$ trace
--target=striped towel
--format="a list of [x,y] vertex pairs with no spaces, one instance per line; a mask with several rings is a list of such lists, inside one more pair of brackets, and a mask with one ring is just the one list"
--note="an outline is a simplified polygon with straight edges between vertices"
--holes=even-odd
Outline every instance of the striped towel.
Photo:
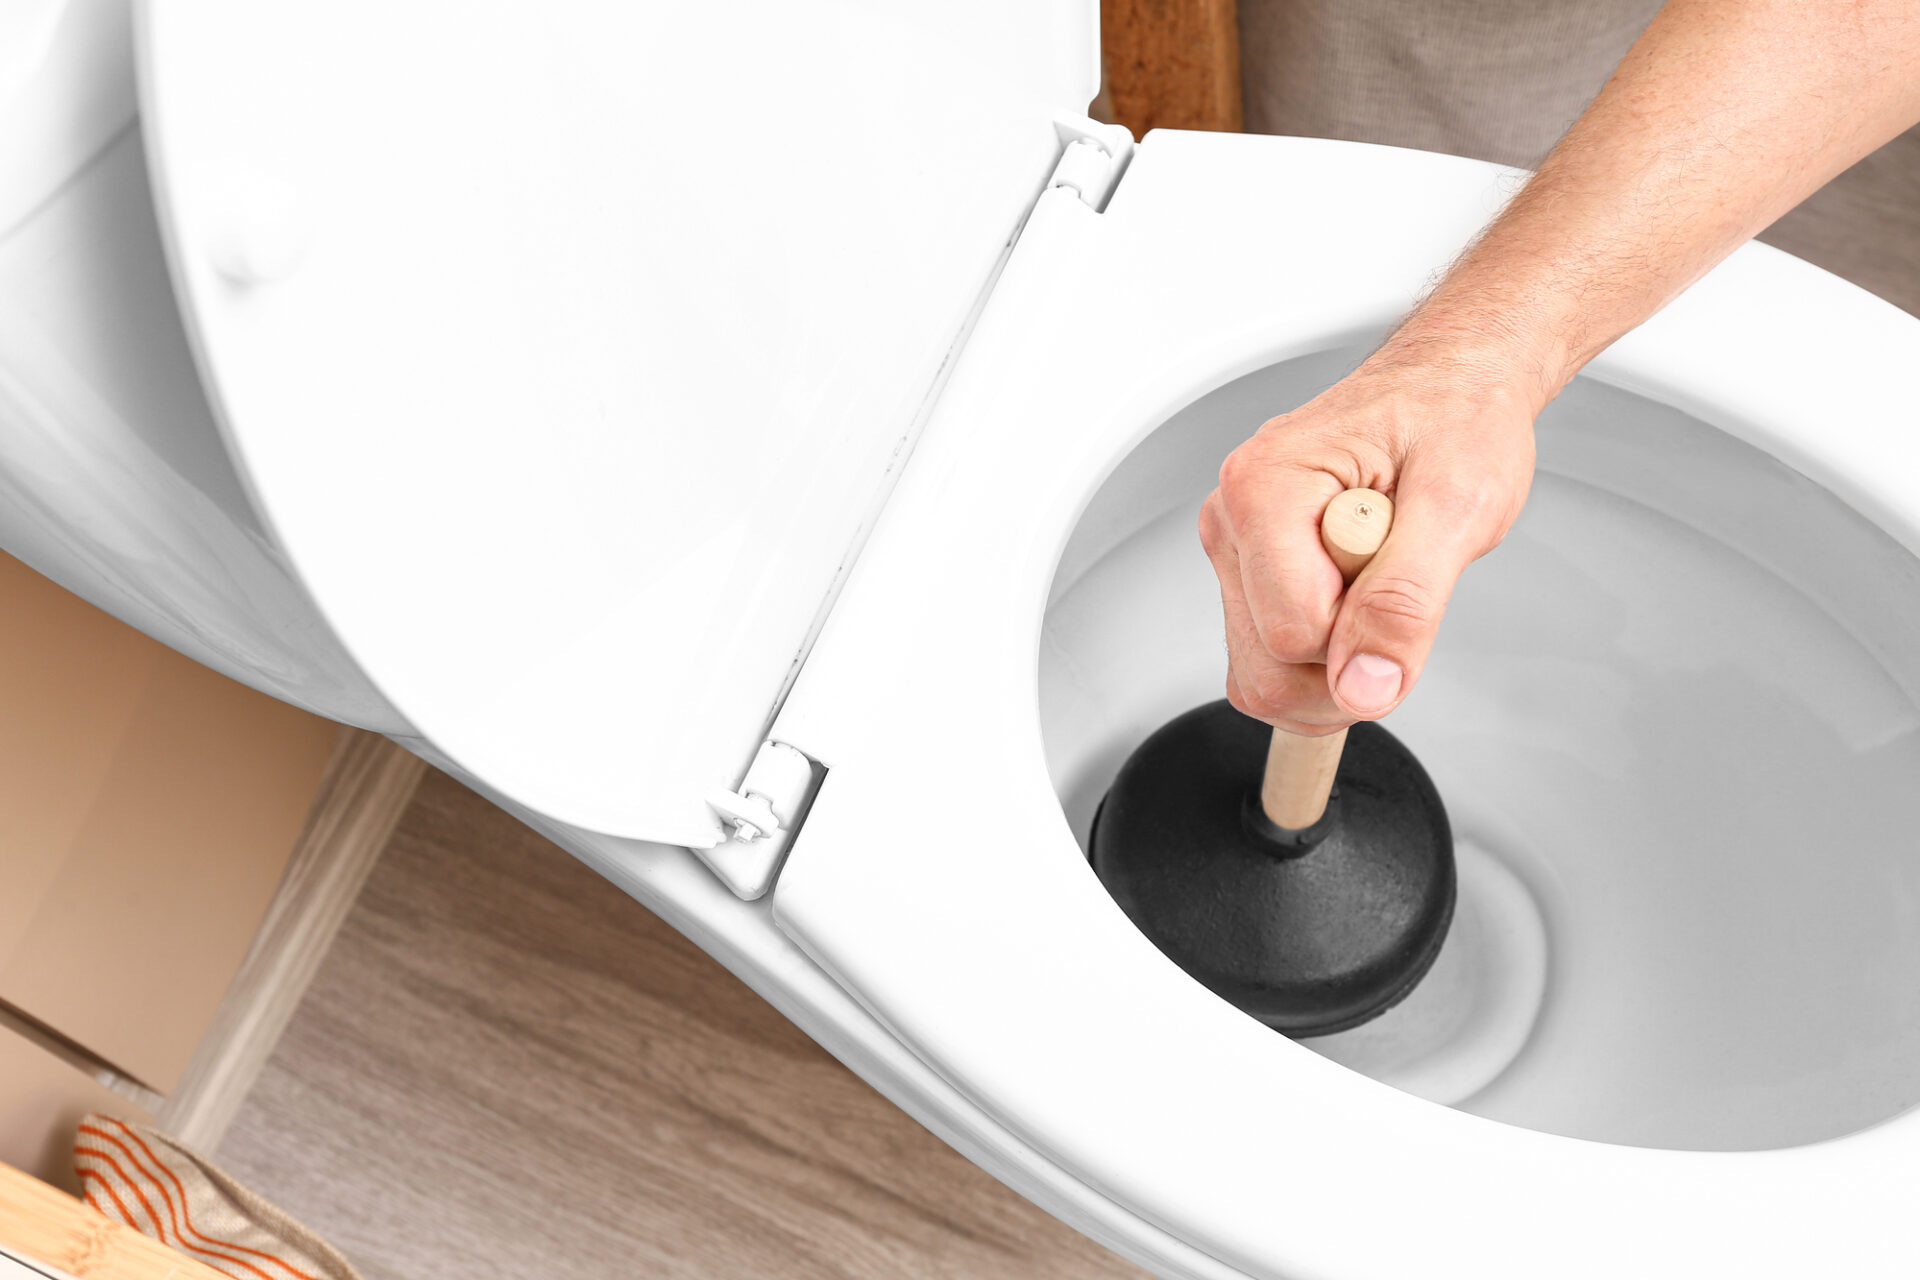
[[200,1156],[149,1127],[91,1113],[79,1125],[75,1148],[75,1165],[90,1207],[239,1280],[360,1280],[359,1274],[337,1250]]

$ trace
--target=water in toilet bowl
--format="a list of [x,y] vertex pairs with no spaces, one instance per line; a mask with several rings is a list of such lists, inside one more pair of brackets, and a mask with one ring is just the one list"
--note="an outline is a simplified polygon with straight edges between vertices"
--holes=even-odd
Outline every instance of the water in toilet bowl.
[[[1368,1028],[1304,1045],[1410,1092],[1510,1123],[1601,1141],[1697,1149],[1759,1149],[1835,1137],[1886,1119],[1920,1098],[1920,995],[1904,977],[1920,965],[1920,861],[1909,854],[1920,801],[1902,781],[1920,769],[1920,661],[1898,642],[1920,624],[1920,565],[1833,496],[1752,447],[1668,407],[1583,379],[1542,417],[1535,496],[1507,543],[1464,578],[1419,691],[1388,721],[1433,772],[1462,840],[1462,921],[1425,990]],[[1167,717],[1218,696],[1225,665],[1215,584],[1193,532],[1193,513],[1227,451],[1254,427],[1339,377],[1356,353],[1330,352],[1244,377],[1194,404],[1149,438],[1098,493],[1060,563],[1039,658],[1049,765],[1067,817],[1083,839],[1094,806],[1131,748]],[[1809,831],[1843,855],[1810,856]]]

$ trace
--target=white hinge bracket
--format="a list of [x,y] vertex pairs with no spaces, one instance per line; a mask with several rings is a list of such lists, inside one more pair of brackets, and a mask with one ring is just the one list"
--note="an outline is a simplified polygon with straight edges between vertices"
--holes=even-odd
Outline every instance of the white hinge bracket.
[[763,742],[738,789],[711,793],[705,802],[717,814],[729,836],[719,845],[693,851],[734,894],[749,901],[766,894],[803,820],[823,770],[805,754],[784,742]]
[[1131,134],[1122,126],[1101,124],[1087,117],[1059,117],[1053,123],[1062,143],[1062,151],[1047,185],[1048,189],[1065,188],[1074,192],[1079,199],[1097,212],[1103,210],[1131,157],[1134,144]]

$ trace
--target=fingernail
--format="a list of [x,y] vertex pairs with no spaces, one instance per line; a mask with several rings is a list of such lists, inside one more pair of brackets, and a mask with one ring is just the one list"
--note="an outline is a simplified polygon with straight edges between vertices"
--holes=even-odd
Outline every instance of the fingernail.
[[1342,671],[1338,681],[1337,691],[1341,699],[1354,710],[1369,713],[1384,711],[1400,693],[1403,679],[1402,669],[1390,659],[1376,655],[1362,653],[1351,658]]

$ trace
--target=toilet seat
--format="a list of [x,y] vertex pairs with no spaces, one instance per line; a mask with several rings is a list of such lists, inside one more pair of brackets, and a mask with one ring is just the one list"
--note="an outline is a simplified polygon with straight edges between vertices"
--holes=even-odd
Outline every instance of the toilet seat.
[[[844,588],[776,611],[789,632],[757,655],[752,688],[703,687],[693,749],[622,700],[617,658],[673,664],[629,615],[566,685],[580,701],[487,702],[490,682],[559,660],[532,629],[462,653],[468,629],[514,619],[446,597],[444,627],[408,598],[424,548],[459,566],[474,597],[497,585],[499,565],[464,556],[457,537],[486,533],[490,507],[434,482],[461,441],[451,430],[350,434],[354,457],[329,457],[286,400],[326,392],[324,352],[256,338],[316,249],[298,180],[239,180],[219,166],[333,146],[335,123],[262,48],[259,6],[185,1],[145,12],[146,108],[177,280],[211,389],[253,498],[352,653],[434,744],[513,800],[578,826],[705,848],[726,834],[703,800],[704,774],[732,786],[762,738],[796,746],[826,774],[771,898],[775,921],[926,1064],[1031,1147],[1110,1199],[1247,1274],[1386,1278],[1428,1271],[1435,1257],[1473,1258],[1481,1275],[1911,1272],[1920,1246],[1897,1235],[1920,1175],[1920,1128],[1910,1115],[1847,1139],[1793,1150],[1734,1154],[1627,1149],[1504,1127],[1394,1093],[1275,1037],[1194,985],[1136,934],[1091,880],[1046,777],[1034,690],[1039,625],[1055,563],[1084,503],[1132,444],[1199,393],[1259,366],[1375,333],[1403,309],[1512,185],[1503,173],[1461,160],[1345,144],[1175,133],[1150,137],[1103,213],[1066,187],[1033,197],[1060,142],[1046,113],[1092,93],[1073,35],[1012,19],[978,37],[990,49],[1018,30],[1058,57],[1014,97],[1025,117],[1005,129],[1007,199],[974,209],[967,228],[1004,237],[1034,208],[942,390],[947,347],[895,352],[912,365],[863,419],[859,465],[887,475],[834,493],[886,499]],[[1911,548],[1920,548],[1916,442],[1878,429],[1899,419],[1920,325],[1780,254],[1749,248],[1592,369],[1724,426],[1820,481]],[[543,583],[548,527],[523,520],[511,605],[544,619],[594,583]],[[930,332],[957,334],[1002,245],[989,237],[953,263]],[[333,5],[323,47],[298,50],[327,72],[394,11]],[[462,33],[452,7],[408,10],[412,41]],[[891,463],[925,388],[939,391],[909,466]],[[263,103],[257,118],[216,120],[225,75]],[[410,260],[373,237],[354,246],[402,281]],[[848,558],[872,512],[857,500],[836,526]],[[676,599],[711,599],[692,572],[655,588]],[[912,153],[876,190],[910,187],[924,156]],[[937,161],[962,148],[935,128],[922,134]],[[425,518],[405,503],[423,491],[451,504]],[[336,337],[353,311],[335,298],[322,331]],[[584,459],[618,472],[620,439]],[[348,511],[329,488],[365,474]],[[380,528],[368,512],[405,518],[404,537]],[[740,148],[736,174],[752,190],[751,147]],[[382,172],[404,178],[404,148]]]
[[[1133,929],[1091,877],[1047,777],[1036,704],[1036,657],[1051,572],[1087,498],[1139,438],[1204,392],[1258,366],[1347,343],[1392,321],[1512,186],[1508,174],[1459,159],[1303,140],[1159,133],[1146,139],[1104,214],[1050,194],[1034,214],[903,481],[773,731],[824,761],[829,774],[772,896],[779,924],[916,1054],[1036,1149],[1147,1219],[1251,1275],[1396,1278],[1470,1260],[1473,1275],[1909,1274],[1920,1246],[1904,1228],[1920,1163],[1920,1118],[1910,1114],[1843,1139],[1785,1150],[1732,1153],[1630,1148],[1547,1135],[1441,1109],[1360,1077],[1270,1033],[1188,980]],[[1916,549],[1920,464],[1901,372],[1920,358],[1920,322],[1781,253],[1750,246],[1596,364],[1590,375],[1671,402],[1793,464]]]

